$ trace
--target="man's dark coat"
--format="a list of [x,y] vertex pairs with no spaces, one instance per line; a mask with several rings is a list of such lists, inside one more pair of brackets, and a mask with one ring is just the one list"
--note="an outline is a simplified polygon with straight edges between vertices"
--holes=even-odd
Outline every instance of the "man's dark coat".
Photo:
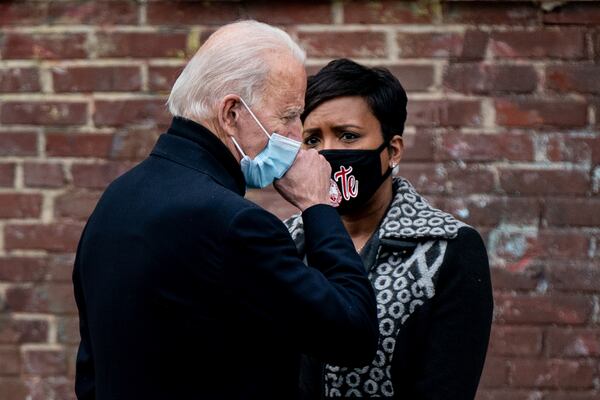
[[199,124],[176,117],[169,131],[161,136],[149,158],[109,185],[89,220],[79,243],[73,278],[80,320],[81,339],[76,366],[76,392],[79,399],[161,399],[293,399],[296,395],[300,354],[305,353],[340,364],[355,365],[366,364],[374,356],[378,334],[374,295],[361,261],[334,208],[324,205],[312,206],[303,213],[308,268],[303,262],[285,226],[273,215],[244,198],[245,182],[236,159],[217,137]]

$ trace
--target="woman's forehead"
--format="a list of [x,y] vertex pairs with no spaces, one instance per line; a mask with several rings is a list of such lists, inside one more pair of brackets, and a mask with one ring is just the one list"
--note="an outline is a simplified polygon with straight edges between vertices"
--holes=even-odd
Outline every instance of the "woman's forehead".
[[376,118],[372,113],[369,106],[363,98],[358,96],[340,97],[328,100],[324,102],[310,112],[305,119],[305,126],[314,124],[321,125],[321,124],[334,125],[348,124],[363,125],[370,120],[376,122]]

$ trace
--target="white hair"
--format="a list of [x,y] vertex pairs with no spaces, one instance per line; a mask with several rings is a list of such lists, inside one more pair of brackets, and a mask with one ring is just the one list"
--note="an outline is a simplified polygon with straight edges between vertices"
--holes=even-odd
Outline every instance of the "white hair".
[[250,106],[260,99],[267,86],[270,66],[266,59],[266,54],[276,52],[287,51],[300,62],[304,64],[306,54],[287,33],[280,29],[254,20],[245,20],[226,25],[214,32],[188,63],[174,84],[167,103],[171,114],[198,121],[204,119],[214,117],[214,111],[219,100],[229,94],[239,94]]

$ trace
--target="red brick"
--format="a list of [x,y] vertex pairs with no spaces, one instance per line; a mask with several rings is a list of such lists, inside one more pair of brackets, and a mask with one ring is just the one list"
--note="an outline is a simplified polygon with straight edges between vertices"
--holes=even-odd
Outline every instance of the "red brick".
[[544,218],[547,224],[551,226],[584,226],[595,227],[600,226],[600,199],[564,199],[550,198],[545,200],[545,209]]
[[493,288],[497,290],[533,290],[537,288],[543,275],[542,271],[542,267],[529,263],[522,265],[517,265],[521,268],[515,268],[513,264],[502,268],[496,267],[491,268]]
[[570,92],[576,92],[594,94],[600,94],[600,81],[597,76],[600,76],[600,65],[563,65],[559,66],[555,65],[553,66],[548,66],[546,70],[546,83],[548,88],[561,93]]
[[14,186],[15,172],[15,164],[11,163],[0,163],[0,187],[10,187]]
[[60,317],[57,322],[57,334],[59,343],[78,345],[80,340],[79,323],[78,318],[74,317]]
[[35,257],[11,257],[0,257],[0,281],[17,282],[39,281],[44,279],[46,270],[45,261],[43,258]]
[[73,164],[72,169],[73,183],[75,187],[82,188],[99,189],[103,189],[111,182],[119,176],[124,173],[133,166],[129,163],[104,163],[102,164]]
[[4,39],[0,44],[0,52],[4,59],[79,59],[87,57],[86,42],[86,34],[80,33],[63,33],[39,33],[33,34],[9,33],[5,34]]
[[495,253],[504,260],[512,262],[507,268],[518,269],[522,268],[536,259],[589,259],[588,253],[590,246],[590,240],[589,235],[574,231],[552,230],[542,230],[538,233],[523,231],[499,231],[496,238]]
[[511,386],[520,387],[553,388],[576,388],[581,389],[593,387],[593,382],[595,373],[595,369],[592,364],[584,362],[560,360],[515,359],[511,361]]
[[24,172],[24,180],[25,186],[30,187],[55,188],[64,186],[66,183],[66,179],[62,164],[52,163],[39,163],[29,162],[24,164],[23,168]]
[[304,23],[313,24],[332,24],[332,6],[330,2],[326,0],[317,0],[309,2],[296,0],[278,3],[270,1],[263,0],[259,1],[246,2],[245,7],[244,17],[265,22],[269,24],[277,25],[300,24]]
[[408,116],[406,125],[425,126],[431,127],[434,126],[469,126],[473,127],[480,126],[482,122],[480,102],[475,100],[415,100],[409,102],[407,108]]
[[468,29],[465,33],[462,51],[458,58],[463,61],[468,61],[483,60],[486,56],[487,49],[489,42],[489,32],[482,31],[474,29]]
[[148,156],[154,146],[159,135],[158,130],[146,129],[140,130],[128,129],[124,131],[117,132],[114,137],[110,156],[112,159],[123,160],[140,160]]
[[68,125],[81,125],[87,123],[87,104],[80,102],[23,102],[15,101],[13,102],[6,102],[1,105],[0,112],[0,122],[7,124],[46,125],[57,125],[61,126]]
[[600,356],[600,329],[554,328],[550,328],[547,333],[546,342],[549,356],[565,358],[574,357],[596,357]]
[[298,32],[298,38],[301,46],[306,50],[308,57],[319,57],[334,58],[339,57],[372,58],[385,57],[387,54],[386,38],[384,33],[367,31],[363,32],[344,32]]
[[27,374],[33,374],[43,376],[60,375],[66,373],[67,367],[67,361],[65,352],[62,350],[28,350],[23,352],[23,372]]
[[14,67],[10,68],[0,68],[0,92],[6,93],[25,92],[36,92],[40,90],[39,77],[37,68],[21,67]]
[[72,282],[72,276],[75,254],[71,253],[66,254],[49,254],[46,258],[47,267],[46,274],[46,281],[59,282]]
[[[66,347],[68,359],[68,365],[67,378],[71,380],[71,381],[75,379],[77,366],[76,361],[78,350],[78,341],[77,344]],[[69,381],[64,387],[64,394],[62,398],[77,400],[74,396],[72,391],[73,383]]]
[[397,43],[399,48],[399,52],[398,56],[403,59],[410,58],[446,58],[462,60],[480,60],[484,58],[489,38],[489,33],[476,30],[467,30],[464,34],[456,32],[429,32],[411,33],[401,32],[397,34]]
[[540,9],[533,4],[525,4],[517,2],[479,2],[475,3],[469,2],[444,2],[443,5],[443,19],[445,23],[471,24],[478,25],[482,24],[487,25],[532,25],[538,23],[539,18],[538,11]]
[[148,74],[148,85],[150,91],[166,92],[170,92],[171,88],[182,71],[184,67],[182,66],[150,66]]
[[457,194],[472,193],[490,193],[494,191],[494,174],[489,170],[484,168],[472,167],[449,166],[446,167],[447,175],[447,193]]
[[463,50],[464,38],[462,34],[455,32],[445,32],[409,33],[401,32],[397,34],[397,41],[399,48],[399,57],[403,59],[408,58],[420,58],[424,57],[431,58],[447,58],[460,56]]
[[35,218],[39,217],[41,210],[42,196],[38,194],[6,193],[0,193],[0,218]]
[[[419,130],[414,133],[403,133],[404,151],[402,158],[402,162],[427,161],[433,161],[434,143],[434,138],[433,133],[425,130]],[[400,164],[400,168],[402,168],[402,164]]]
[[55,223],[56,224],[32,225],[16,225],[10,224],[5,226],[5,248],[8,250],[19,249],[44,250],[58,252],[73,252],[80,237],[82,229],[81,225],[77,224]]
[[596,60],[600,60],[600,32],[596,32],[592,37],[592,41],[594,49],[594,59]]
[[108,157],[111,150],[113,138],[113,134],[76,134],[48,133],[46,136],[46,152],[48,156],[69,157]]
[[522,99],[499,99],[495,101],[496,117],[496,121],[500,126],[515,127],[580,127],[587,125],[587,105],[583,102],[564,100],[544,100]]
[[598,400],[598,393],[596,390],[586,391],[581,391],[567,391],[553,392],[549,392],[544,396],[544,400]]
[[464,134],[457,132],[449,132],[440,136],[442,140],[440,145],[436,150],[436,159],[441,160],[484,161],[510,160],[508,161],[532,161],[534,151],[531,136],[527,134],[514,134],[510,133],[492,134]]
[[444,210],[451,213],[461,220],[473,226],[487,226],[494,227],[500,224],[533,225],[538,225],[540,210],[540,205],[537,200],[528,198],[505,198],[491,197],[487,195],[482,197],[472,197],[462,196],[454,198],[446,198],[444,204]]
[[500,226],[494,233],[492,245],[491,253],[508,263],[506,267],[509,271],[519,271],[525,268],[535,260],[540,250],[538,244],[536,233],[527,230],[513,229],[505,229]]
[[532,93],[536,88],[538,81],[537,73],[532,66],[518,65],[502,65],[470,64],[450,64],[446,69],[444,77],[444,86],[452,90],[463,93],[474,94],[505,93],[503,92],[520,93]]
[[45,23],[47,16],[47,9],[48,5],[42,2],[0,2],[0,26],[4,27],[5,26],[16,25],[20,26],[31,25],[37,25]]
[[547,170],[507,168],[499,167],[500,179],[500,187],[508,194],[531,195],[555,195],[584,194],[590,190],[590,180],[588,175],[585,171],[571,170]]
[[19,352],[17,347],[9,346],[2,346],[0,349],[0,376],[5,376],[18,375],[20,368],[20,357]]
[[540,247],[544,249],[543,257],[554,258],[583,259],[588,259],[589,243],[590,237],[588,233],[574,231],[556,230],[547,229],[539,232],[538,239]]
[[545,155],[549,161],[563,161],[579,163],[586,163],[594,165],[600,163],[600,137],[570,137],[566,135],[556,134],[551,136],[547,136],[547,140],[545,140]]
[[553,294],[544,296],[512,295],[501,295],[496,298],[495,305],[496,321],[500,323],[521,324],[547,324],[580,325],[587,323],[590,319],[593,309],[593,302],[591,298],[580,295]]
[[161,57],[173,57],[182,58],[186,56],[186,48],[187,34],[180,32],[113,32],[111,33],[100,33],[96,35],[98,41],[96,50],[99,57],[129,57],[138,58]]
[[73,314],[77,311],[73,293],[73,287],[72,283],[54,283],[52,284],[37,285],[32,287],[9,287],[6,291],[6,310],[12,312],[50,313],[57,314]]
[[50,2],[48,5],[48,15],[50,24],[64,24],[87,25],[95,24],[104,25],[122,24],[127,25],[135,25],[138,20],[138,7],[137,2],[125,1],[112,1],[95,1],[73,2]]
[[[45,400],[49,399],[72,400],[77,400],[73,389],[74,387],[73,376],[52,376],[41,378],[37,376],[33,376],[25,379],[29,391],[28,400]],[[68,365],[72,363],[75,358],[75,355],[68,351],[66,356]],[[66,373],[70,374],[70,370]]]
[[480,388],[477,393],[475,400],[541,400],[541,393],[537,391],[530,390],[506,389],[492,389]]
[[156,25],[220,25],[235,21],[242,17],[242,11],[240,5],[234,2],[201,2],[179,1],[154,1],[147,4],[147,19],[149,24]]
[[0,156],[33,156],[37,154],[37,134],[33,132],[9,132],[7,133],[0,133]]
[[580,59],[586,57],[586,49],[584,32],[578,29],[565,28],[558,30],[552,30],[548,29],[532,31],[500,31],[492,32],[489,45],[490,51],[493,57],[501,59],[508,58],[528,58],[532,59],[543,58],[568,59]]
[[171,118],[167,111],[165,100],[159,99],[137,99],[135,100],[121,100],[117,101],[99,100],[95,102],[94,123],[98,126],[120,126],[134,124],[157,125],[155,124],[163,125],[169,123]]
[[418,2],[414,1],[402,2],[386,1],[372,2],[356,1],[343,2],[344,7],[343,12],[345,23],[380,24],[433,23],[434,12],[433,5],[426,2]]
[[32,320],[14,319],[6,317],[0,317],[0,343],[32,343],[45,342],[48,337],[48,323],[44,320]]
[[493,174],[489,170],[478,168],[463,168],[451,166],[446,167],[439,165],[415,163],[401,163],[400,168],[399,175],[408,179],[418,190],[424,194],[459,193],[488,193],[494,190]]
[[499,358],[491,357],[486,357],[485,363],[481,378],[480,385],[482,387],[490,388],[491,387],[501,387],[505,386],[507,382],[508,370],[508,366],[505,360]]
[[0,377],[0,391],[3,395],[5,400],[19,400],[26,399],[29,393],[29,391],[24,381],[19,377]]
[[540,328],[526,327],[500,326],[494,326],[492,330],[490,341],[490,348],[489,350],[491,355],[508,356],[534,356],[540,354],[542,349],[542,331]]
[[101,194],[97,192],[84,192],[78,191],[76,192],[67,192],[59,196],[55,200],[55,216],[59,218],[67,218],[79,220],[87,220],[94,208]]
[[595,2],[583,2],[571,3],[567,2],[561,4],[550,11],[543,14],[543,22],[546,24],[569,24],[582,25],[587,24],[596,26],[600,24],[600,9]]
[[405,90],[410,92],[417,91],[430,91],[434,83],[434,70],[432,65],[412,65],[402,65],[386,66],[395,77],[398,78]]
[[52,74],[55,92],[119,92],[123,91],[128,92],[141,90],[141,77],[139,67],[113,66],[115,67],[53,67]]
[[600,270],[597,265],[583,261],[583,265],[571,264],[564,262],[546,266],[546,278],[549,284],[553,289],[575,291],[581,292],[585,291],[592,292],[600,292]]

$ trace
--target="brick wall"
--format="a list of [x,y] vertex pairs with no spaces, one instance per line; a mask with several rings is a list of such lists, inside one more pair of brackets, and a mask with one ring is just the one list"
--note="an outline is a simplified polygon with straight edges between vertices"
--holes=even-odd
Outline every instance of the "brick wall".
[[[366,64],[389,66],[409,91],[408,149],[400,171],[434,202],[478,228],[485,237],[492,263],[496,302],[495,321],[487,365],[478,399],[512,399],[600,399],[600,64],[600,2],[454,1],[374,2],[359,1],[261,2],[165,2],[149,1],[0,1],[0,399],[72,399],[74,352],[79,339],[70,279],[74,249],[83,224],[106,184],[144,157],[169,120],[164,104],[169,88],[187,58],[218,25],[248,16],[284,27],[307,48],[309,71],[314,72],[331,58],[348,56]],[[281,217],[294,212],[270,191],[249,194]]]

